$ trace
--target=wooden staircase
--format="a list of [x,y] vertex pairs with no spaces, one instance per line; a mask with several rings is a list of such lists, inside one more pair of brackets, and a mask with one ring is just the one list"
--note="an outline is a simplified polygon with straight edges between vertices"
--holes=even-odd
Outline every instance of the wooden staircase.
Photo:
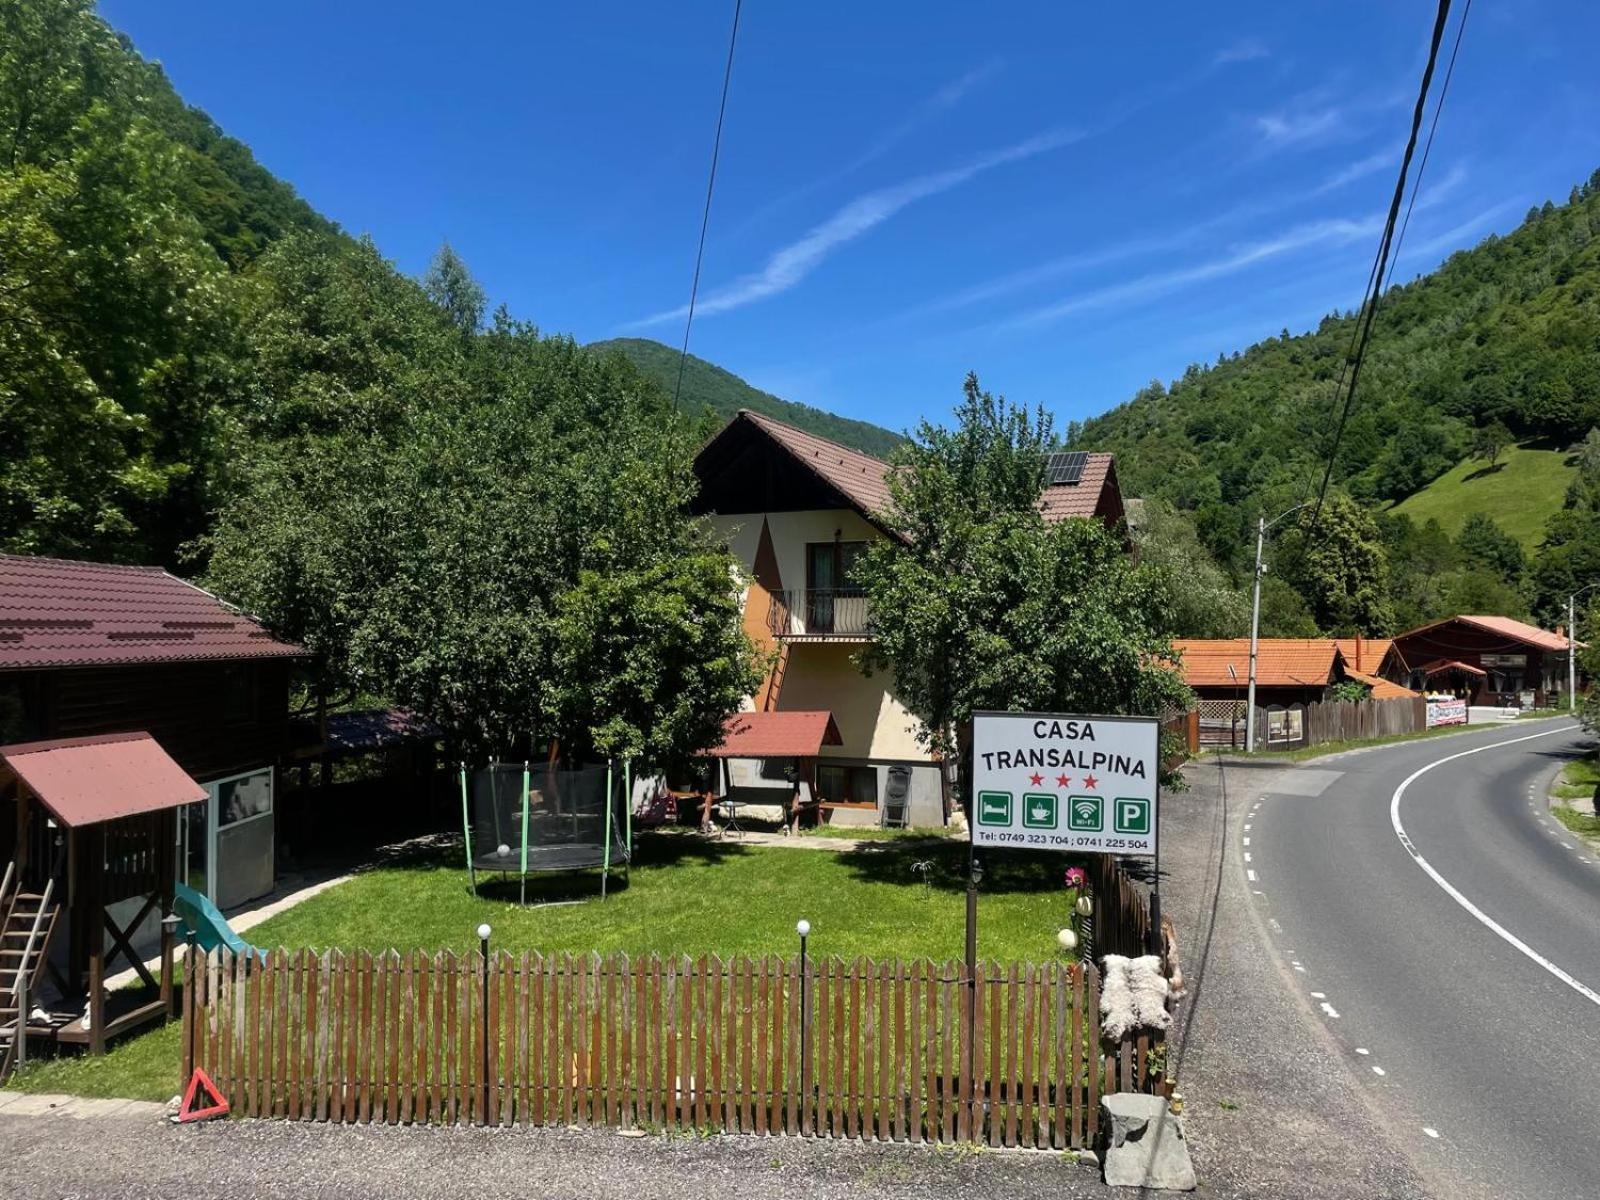
[[777,657],[772,670],[765,682],[762,707],[762,711],[773,711],[777,709],[780,694],[787,668],[791,645],[786,641],[779,642]]
[[27,1020],[26,1008],[31,1010],[36,986],[44,964],[60,908],[53,898],[54,880],[48,882],[42,893],[26,892],[16,878],[15,864],[9,864],[0,888],[0,1082],[4,1082],[15,1068],[18,1038]]

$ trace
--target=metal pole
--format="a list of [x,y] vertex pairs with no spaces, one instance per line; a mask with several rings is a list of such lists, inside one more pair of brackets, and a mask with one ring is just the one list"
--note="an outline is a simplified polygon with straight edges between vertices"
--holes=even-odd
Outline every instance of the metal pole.
[[469,888],[476,895],[475,866],[473,860],[467,777],[464,760],[459,764],[460,774],[464,838],[469,876]]
[[1249,652],[1246,725],[1246,752],[1254,752],[1256,743],[1255,704],[1261,587],[1266,522],[1263,516],[1258,518],[1258,536],[1255,566]]
[[489,978],[489,962],[491,926],[484,922],[477,930],[481,945],[482,963],[482,1006],[481,1019],[484,1031],[481,1082],[482,1098],[480,1112],[480,1124],[488,1124],[490,1047],[492,1034],[488,1022],[490,985]]
[[1569,711],[1575,711],[1576,703],[1575,639],[1575,605],[1576,593],[1569,594],[1568,649],[1568,688]]
[[982,868],[975,855],[975,844],[970,840],[974,832],[969,825],[969,875],[966,900],[965,959],[966,966],[965,1025],[966,1049],[964,1071],[970,1091],[961,1101],[969,1106],[967,1116],[969,1131],[977,1127],[975,1107],[976,1037],[976,986],[978,887],[982,874]]
[[808,939],[810,924],[808,920],[801,919],[796,926],[800,944],[801,1065],[802,1116],[803,1124],[802,1132],[810,1134],[812,1093],[811,1089],[812,1059],[810,1028],[810,1005],[809,1000],[810,980],[808,960]]
[[530,818],[530,764],[525,759],[524,768],[521,813],[521,857],[520,904],[526,906],[526,887],[528,872],[528,845]]
[[1155,789],[1154,817],[1152,823],[1155,834],[1154,863],[1154,878],[1149,912],[1150,916],[1150,926],[1147,939],[1148,953],[1160,955],[1162,950],[1161,915],[1161,839],[1159,826],[1160,816],[1160,787],[1158,778]]

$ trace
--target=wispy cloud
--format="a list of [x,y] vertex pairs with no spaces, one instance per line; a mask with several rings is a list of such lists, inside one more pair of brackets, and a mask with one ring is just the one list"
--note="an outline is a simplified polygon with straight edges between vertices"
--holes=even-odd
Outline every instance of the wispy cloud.
[[916,105],[902,120],[879,135],[857,154],[841,164],[762,204],[737,223],[725,236],[730,240],[735,240],[779,211],[861,170],[884,156],[959,103],[1002,70],[1005,60],[993,57],[943,85]]
[[1212,59],[1212,65],[1217,66],[1263,59],[1270,56],[1270,52],[1263,42],[1254,38],[1244,38],[1217,52]]
[[1188,267],[1149,274],[1135,279],[1072,296],[1013,318],[1001,324],[1004,329],[1036,328],[1081,311],[1114,306],[1166,294],[1196,284],[1232,274],[1257,264],[1319,244],[1344,244],[1377,234],[1382,227],[1382,220],[1376,216],[1361,220],[1337,219],[1319,221],[1296,227],[1272,239],[1238,246],[1225,256]]
[[1391,147],[1377,152],[1351,163],[1336,171],[1307,193],[1305,199],[1321,196],[1389,167],[1398,165],[1401,155],[1398,148]]
[[[1464,248],[1468,239],[1481,232],[1500,216],[1518,207],[1523,201],[1518,198],[1512,198],[1484,209],[1458,224],[1419,243],[1409,242],[1402,247],[1401,260],[1408,261],[1417,258],[1426,258],[1444,251],[1453,251]],[[1419,199],[1419,209],[1423,205]]]
[[1343,111],[1337,104],[1312,108],[1281,110],[1255,117],[1254,125],[1264,142],[1276,149],[1320,138],[1341,128],[1344,117]]
[[[1028,159],[1078,140],[1083,135],[1071,129],[1048,132],[979,157],[957,167],[920,176],[900,184],[870,192],[850,202],[798,240],[775,251],[760,271],[739,278],[709,292],[696,306],[696,315],[710,316],[739,308],[794,288],[838,248],[857,239],[913,203],[950,190],[996,167]],[[628,328],[640,328],[682,319],[688,313],[685,305],[634,321]]]

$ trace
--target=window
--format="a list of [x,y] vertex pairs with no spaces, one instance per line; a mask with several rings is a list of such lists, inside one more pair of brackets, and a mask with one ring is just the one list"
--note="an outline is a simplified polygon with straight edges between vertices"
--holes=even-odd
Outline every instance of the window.
[[849,803],[876,806],[878,799],[878,770],[871,766],[832,764],[819,764],[817,771],[817,783],[819,798],[828,803]]
[[834,541],[822,543],[808,543],[806,549],[806,577],[807,590],[806,619],[807,631],[815,633],[860,633],[865,625],[865,610],[860,598],[863,594],[855,579],[856,566],[866,546],[864,541]]
[[217,824],[220,829],[257,817],[270,815],[272,811],[272,773],[270,768],[206,785],[216,795],[217,813]]

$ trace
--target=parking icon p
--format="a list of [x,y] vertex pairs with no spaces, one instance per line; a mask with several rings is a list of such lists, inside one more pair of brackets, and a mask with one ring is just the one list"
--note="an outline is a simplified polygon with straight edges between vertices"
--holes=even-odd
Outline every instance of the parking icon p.
[[1128,834],[1150,834],[1150,800],[1142,798],[1118,798],[1113,802],[1114,824],[1114,832]]

